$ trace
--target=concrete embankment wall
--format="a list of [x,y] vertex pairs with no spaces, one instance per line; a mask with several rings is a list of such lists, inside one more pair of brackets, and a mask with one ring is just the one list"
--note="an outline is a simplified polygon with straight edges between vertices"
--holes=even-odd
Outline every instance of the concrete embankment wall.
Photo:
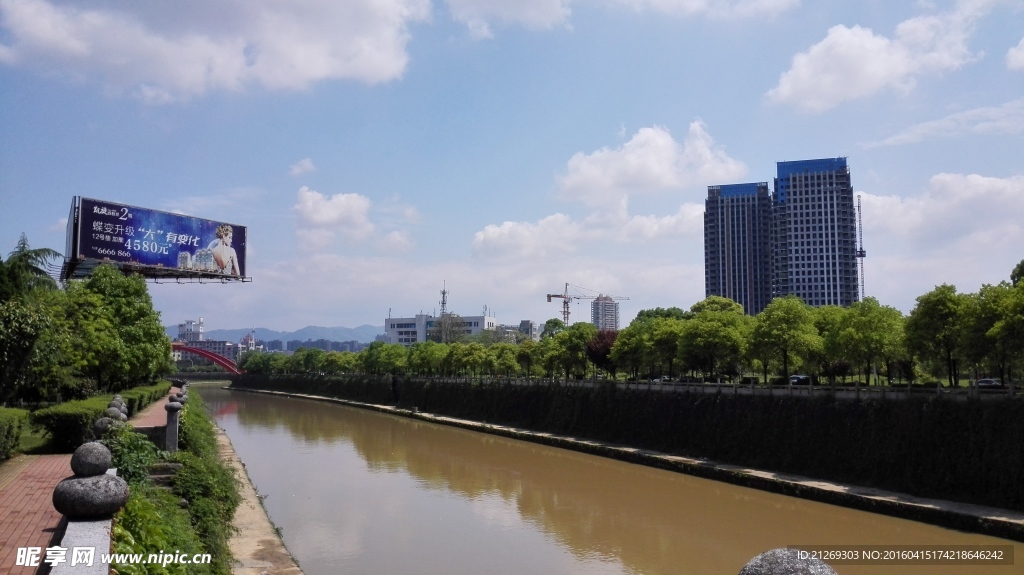
[[[438,414],[604,441],[758,468],[880,488],[921,496],[1024,511],[1024,402],[1016,400],[955,402],[932,398],[894,402],[837,400],[821,398],[714,395],[617,390],[614,386],[587,388],[556,384],[514,385],[437,382],[403,379],[397,384],[400,405]],[[394,404],[391,379],[245,375],[234,377],[232,386],[328,396],[370,403]]]

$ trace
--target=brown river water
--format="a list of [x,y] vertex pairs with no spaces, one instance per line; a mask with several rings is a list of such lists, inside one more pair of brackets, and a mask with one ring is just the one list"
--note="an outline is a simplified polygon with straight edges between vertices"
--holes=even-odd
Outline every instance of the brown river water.
[[1007,541],[765,492],[560,449],[324,402],[276,397],[204,387],[198,390],[236,448],[274,523],[282,529],[284,541],[306,575],[648,574],[736,575],[751,557],[771,548],[802,545],[1013,545],[1016,565],[833,565],[839,575],[992,574],[1024,573],[1024,545]]

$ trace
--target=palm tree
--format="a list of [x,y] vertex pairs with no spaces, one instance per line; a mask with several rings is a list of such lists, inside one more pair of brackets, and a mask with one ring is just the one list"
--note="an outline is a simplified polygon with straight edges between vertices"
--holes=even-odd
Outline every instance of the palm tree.
[[50,276],[46,269],[48,262],[62,257],[60,253],[48,248],[30,249],[26,235],[22,233],[15,249],[9,254],[6,262],[0,261],[0,302],[25,295],[36,289],[55,289],[57,285],[56,281]]

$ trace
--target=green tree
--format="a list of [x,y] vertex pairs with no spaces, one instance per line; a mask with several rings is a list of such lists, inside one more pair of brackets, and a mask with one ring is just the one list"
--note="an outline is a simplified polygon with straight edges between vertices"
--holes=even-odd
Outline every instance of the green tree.
[[996,340],[998,345],[1009,352],[1009,358],[1006,377],[1013,382],[1013,366],[1017,365],[1020,369],[1024,369],[1024,282],[1019,282],[1002,301],[1002,308],[1003,312],[999,320],[995,322],[988,334]]
[[555,377],[555,374],[561,370],[564,351],[563,346],[555,336],[544,338],[543,336],[535,349],[536,362],[544,371],[546,377]]
[[386,344],[381,341],[375,341],[359,352],[359,362],[364,373],[372,375],[378,375],[384,372],[382,358],[383,350]]
[[1024,277],[1024,260],[1021,260],[1010,274],[1011,284],[1016,287]]
[[690,312],[685,311],[677,307],[663,308],[659,307],[646,310],[641,310],[637,315],[633,322],[648,322],[654,319],[659,318],[685,320],[691,316]]
[[36,289],[56,289],[57,285],[47,272],[46,267],[50,260],[59,259],[62,255],[52,249],[44,248],[33,249],[29,245],[26,235],[22,233],[14,250],[9,254],[6,262],[0,261],[0,301],[5,301],[14,297],[26,297]]
[[357,363],[356,353],[348,351],[332,351],[327,353],[324,359],[322,369],[327,373],[334,374],[349,373],[356,369]]
[[597,333],[597,328],[592,324],[584,322],[578,322],[555,335],[554,338],[559,347],[559,361],[567,379],[571,377],[580,378],[585,377],[589,361],[587,357],[587,344]]
[[674,375],[674,363],[679,354],[680,346],[688,322],[680,319],[658,317],[650,320],[650,335],[649,340],[653,356],[669,376]]
[[963,314],[963,355],[968,364],[986,371],[990,368],[997,372],[1002,381],[1005,377],[1015,354],[1014,341],[1000,336],[1002,332],[994,329],[997,323],[1007,316],[1014,288],[1009,283],[1003,282],[996,285],[983,285],[977,294],[965,295]]
[[410,346],[408,362],[409,368],[412,372],[419,375],[432,376],[441,373],[445,358],[449,351],[448,345],[431,341],[414,343]]
[[238,368],[248,373],[259,374],[267,374],[272,373],[271,366],[271,354],[259,350],[255,350],[244,354],[238,361]]
[[102,388],[114,391],[151,381],[173,371],[170,342],[165,333],[158,312],[154,309],[144,279],[137,275],[126,276],[112,266],[100,265],[84,283],[86,289],[99,295],[110,311],[118,341],[115,346],[122,362],[117,371],[106,370]]
[[709,296],[701,301],[696,303],[690,308],[691,316],[692,317],[705,312],[723,312],[738,315],[743,315],[744,311],[742,305],[728,298],[720,296]]
[[551,337],[553,337],[566,328],[565,324],[562,320],[555,318],[551,318],[545,322],[544,326],[541,333],[541,340]]
[[509,377],[513,376],[518,367],[517,354],[518,347],[512,343],[504,342],[500,342],[494,344],[487,348],[487,353],[489,357],[489,363],[494,366],[494,375],[500,374]]
[[[776,359],[782,363],[782,377],[789,379],[791,361],[807,358],[821,347],[821,339],[814,324],[811,309],[797,296],[790,295],[772,300],[757,317],[751,337],[751,346],[765,355],[765,360]],[[767,373],[767,362],[764,371]]]
[[917,304],[906,321],[906,333],[908,349],[917,356],[925,359],[938,361],[944,364],[949,386],[957,386],[959,381],[959,363],[961,351],[965,298],[957,294],[955,286],[944,284],[917,298]]
[[534,361],[537,351],[538,343],[531,339],[525,339],[517,345],[516,358],[526,376],[530,378],[533,374]]
[[[877,360],[884,361],[888,367],[898,354],[902,344],[904,323],[902,314],[894,308],[880,305],[876,298],[868,297],[861,301],[853,303],[842,319],[838,336],[838,343],[852,361],[863,368],[865,374],[869,379]],[[891,380],[891,371],[887,369],[887,378]]]
[[620,331],[611,349],[610,358],[615,364],[617,368],[629,374],[632,379],[639,379],[640,371],[652,362],[654,356],[650,342],[651,332],[651,324],[643,321],[634,321],[626,328]]
[[36,350],[36,344],[48,326],[48,317],[27,307],[17,299],[4,302],[0,302],[0,401],[7,401],[24,396],[24,390],[29,378],[29,368]]
[[690,308],[694,318],[684,323],[678,349],[678,353],[688,367],[701,371],[708,377],[714,379],[722,375],[735,375],[739,373],[738,367],[741,361],[753,320],[744,314],[741,305],[726,298],[712,296]]
[[844,377],[848,374],[850,367],[849,355],[840,338],[846,316],[849,311],[848,308],[832,305],[826,305],[814,309],[814,324],[822,341],[822,345],[818,353],[812,354],[812,361],[816,364],[818,371],[826,376],[831,384],[835,385],[837,377]]
[[404,345],[396,343],[392,344],[389,343],[384,345],[381,351],[380,358],[380,370],[385,373],[396,374],[404,373],[408,364],[408,357],[409,351]]

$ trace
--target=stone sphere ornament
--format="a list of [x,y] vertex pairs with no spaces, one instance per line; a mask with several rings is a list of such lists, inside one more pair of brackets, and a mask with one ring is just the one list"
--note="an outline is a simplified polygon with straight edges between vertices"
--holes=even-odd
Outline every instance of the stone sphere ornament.
[[78,447],[72,456],[70,463],[73,473],[77,476],[95,476],[105,474],[110,467],[112,462],[112,454],[106,446],[98,442],[89,442]]
[[54,489],[52,496],[52,502],[55,509],[70,519],[105,519],[110,517],[126,504],[129,496],[129,486],[123,479],[106,473],[112,463],[112,455],[107,447],[97,442],[89,442],[78,447],[71,458],[71,467],[75,475],[61,480]]
[[110,417],[107,416],[97,419],[94,424],[93,431],[95,438],[100,438],[104,437],[109,429],[114,426],[115,420]]
[[740,571],[738,575],[837,575],[835,571],[826,563],[816,558],[801,557],[801,552],[795,549],[777,548],[765,552],[755,557]]
[[111,517],[126,504],[129,496],[129,486],[121,477],[105,474],[85,477],[70,477],[62,480],[54,489],[52,502],[55,509],[70,519],[103,519]]

